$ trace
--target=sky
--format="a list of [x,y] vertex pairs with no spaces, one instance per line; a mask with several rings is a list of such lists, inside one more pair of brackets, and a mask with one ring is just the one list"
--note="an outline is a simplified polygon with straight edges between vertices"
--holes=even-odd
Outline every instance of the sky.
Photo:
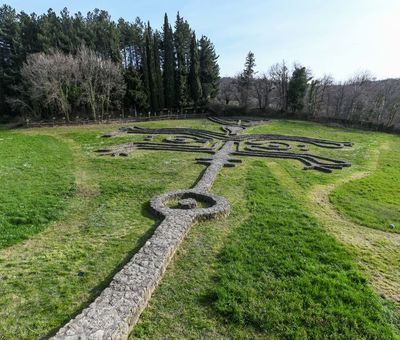
[[6,3],[20,11],[42,13],[51,8],[57,12],[66,7],[73,13],[79,11],[85,14],[89,11],[98,8],[107,10],[115,21],[121,17],[131,22],[138,16],[145,21],[150,20],[152,27],[161,28],[165,12],[173,22],[178,10],[198,35],[207,35],[215,45],[221,70],[221,76],[232,76],[242,70],[246,54],[251,50],[255,55],[258,74],[266,73],[271,65],[284,60],[289,64],[298,63],[310,68],[316,78],[330,73],[336,80],[345,80],[357,72],[368,70],[376,79],[391,78],[400,78],[400,0],[236,0],[132,0],[128,1],[114,0],[68,0],[49,0],[33,1],[11,0]]

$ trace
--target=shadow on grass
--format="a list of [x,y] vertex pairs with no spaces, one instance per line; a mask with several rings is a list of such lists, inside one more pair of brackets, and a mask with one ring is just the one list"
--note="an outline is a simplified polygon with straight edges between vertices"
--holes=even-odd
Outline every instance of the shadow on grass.
[[120,262],[101,283],[96,286],[90,290],[90,297],[87,302],[82,303],[75,313],[72,314],[65,318],[60,326],[54,328],[45,335],[42,339],[47,339],[55,335],[57,331],[72,319],[73,319],[77,316],[86,308],[100,295],[103,290],[109,286],[111,282],[114,277],[133,257],[143,246],[148,239],[152,236],[154,232],[162,221],[164,218],[159,218],[153,213],[149,201],[141,205],[141,212],[143,216],[151,219],[155,220],[151,227],[138,239],[134,247]]

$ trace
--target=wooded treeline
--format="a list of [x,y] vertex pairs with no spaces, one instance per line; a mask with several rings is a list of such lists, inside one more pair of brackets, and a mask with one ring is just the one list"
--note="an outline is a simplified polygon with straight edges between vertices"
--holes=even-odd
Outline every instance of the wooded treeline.
[[368,72],[359,72],[346,81],[335,81],[332,76],[326,75],[320,78],[314,77],[309,69],[301,65],[288,66],[284,61],[273,65],[265,72],[259,74],[255,73],[255,55],[250,51],[246,58],[244,70],[235,77],[221,79],[217,101],[224,106],[218,110],[233,111],[248,111],[265,112],[282,116],[325,121],[336,121],[340,123],[347,123],[386,130],[400,130],[400,79],[375,80]]
[[17,13],[11,6],[3,5],[0,9],[0,122],[19,118],[37,120],[48,120],[103,119],[115,116],[134,116],[150,112],[156,114],[169,112],[182,113],[191,108],[200,109],[210,102],[222,104],[215,108],[216,113],[238,107],[241,113],[255,109],[259,112],[279,113],[288,116],[318,120],[333,120],[377,127],[384,129],[400,129],[400,79],[391,79],[376,81],[366,72],[360,72],[346,81],[338,82],[328,75],[318,78],[314,77],[309,69],[300,65],[288,66],[284,61],[271,66],[266,72],[255,73],[255,56],[251,52],[247,55],[244,70],[235,77],[219,79],[218,57],[213,44],[206,36],[197,37],[187,21],[178,14],[172,25],[165,14],[163,26],[158,30],[138,18],[132,23],[121,18],[115,23],[106,11],[96,9],[85,16],[79,13],[71,15],[66,8],[58,14],[50,9],[44,15]]
[[58,15],[50,8],[46,14],[39,15],[22,12],[18,13],[9,6],[3,5],[0,10],[0,121],[17,117],[37,119],[74,119],[78,116],[82,118],[99,119],[113,115],[136,115],[141,113],[166,111],[183,112],[186,107],[200,107],[216,96],[218,90],[219,70],[215,48],[209,38],[202,36],[198,39],[187,21],[178,14],[173,27],[169,22],[166,14],[163,27],[159,30],[152,28],[149,22],[145,24],[139,17],[133,22],[128,22],[121,18],[115,23],[106,11],[96,9],[85,16],[79,13],[71,15],[66,8]]

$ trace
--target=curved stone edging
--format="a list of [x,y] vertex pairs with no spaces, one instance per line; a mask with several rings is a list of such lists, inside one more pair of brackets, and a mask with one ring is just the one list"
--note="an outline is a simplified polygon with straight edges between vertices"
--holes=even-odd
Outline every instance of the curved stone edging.
[[[226,216],[229,212],[229,204],[225,199],[216,196],[201,194],[195,191],[187,191],[183,190],[165,194],[155,197],[151,203],[153,209],[166,216],[165,218],[155,231],[153,235],[113,279],[108,288],[104,290],[98,298],[65,326],[61,328],[53,339],[126,339],[137,321],[141,313],[146,306],[154,290],[160,281],[167,267],[183,239],[190,228],[196,221],[217,216]],[[212,207],[204,209],[192,209],[190,210],[165,208],[164,201],[188,193],[205,197],[215,203]]]
[[[76,317],[58,331],[52,339],[126,339],[149,300],[152,293],[160,281],[167,267],[181,242],[192,225],[198,221],[228,215],[230,206],[225,198],[208,193],[220,170],[228,160],[229,155],[232,150],[233,142],[226,142],[222,147],[210,160],[210,164],[193,189],[175,191],[158,195],[151,200],[150,205],[155,212],[164,218],[152,236],[124,267],[121,271],[116,274],[108,287],[85,309]],[[203,208],[183,209],[170,207],[168,203],[176,200],[189,199],[193,201],[209,203],[209,207]]]

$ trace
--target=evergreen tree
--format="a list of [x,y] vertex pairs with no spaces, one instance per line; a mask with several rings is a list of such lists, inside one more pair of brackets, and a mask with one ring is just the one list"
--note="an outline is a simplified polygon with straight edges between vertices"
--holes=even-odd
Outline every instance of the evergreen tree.
[[79,12],[71,16],[66,8],[61,12],[61,24],[63,32],[61,39],[64,44],[68,45],[68,49],[69,53],[76,54],[82,45],[87,45],[86,41],[88,40],[87,35],[87,23],[83,15]]
[[59,17],[61,31],[59,33],[59,40],[60,48],[63,52],[67,53],[71,53],[74,52],[75,48],[74,43],[75,45],[74,36],[75,38],[75,33],[73,29],[73,19],[70,14],[67,8],[65,8],[61,11],[60,15],[60,19]]
[[163,81],[160,62],[161,64],[160,56],[161,40],[160,33],[156,31],[153,36],[153,58],[154,66],[153,64],[154,75],[155,95],[156,111],[161,110],[164,106],[164,98]]
[[288,105],[290,110],[294,113],[303,110],[304,106],[304,98],[307,88],[308,84],[308,80],[307,71],[305,67],[295,66],[292,76],[289,82],[288,89]]
[[122,54],[122,59],[123,65],[126,69],[130,66],[131,66],[128,59],[129,57],[129,51],[131,44],[131,28],[129,23],[127,22],[122,18],[121,17],[118,21],[117,27],[119,34],[119,48]]
[[150,109],[151,105],[150,80],[150,71],[148,66],[147,55],[147,48],[148,40],[149,40],[147,32],[147,28],[145,28],[143,33],[143,37],[142,42],[140,46],[140,55],[141,57],[140,72],[142,76],[143,82],[144,87],[148,103],[148,106]]
[[0,117],[10,110],[6,101],[7,98],[14,95],[14,91],[13,86],[19,83],[20,79],[19,70],[22,64],[23,60],[20,37],[20,31],[15,10],[4,4],[0,9]]
[[200,73],[200,67],[199,56],[198,45],[194,31],[193,33],[190,48],[190,65],[189,80],[189,84],[191,99],[196,106],[197,106],[202,96],[202,90],[199,73]]
[[39,20],[39,32],[38,36],[41,46],[41,51],[48,52],[52,49],[57,49],[61,48],[60,38],[61,30],[61,26],[60,21],[58,17],[55,12],[51,9],[49,9],[46,14],[40,16],[38,22]]
[[135,22],[130,26],[130,33],[129,52],[128,61],[129,59],[129,64],[134,66],[138,70],[142,68],[145,59],[143,45],[144,47],[144,29],[145,25],[143,23],[140,18],[136,18]]
[[250,92],[253,85],[254,79],[255,70],[254,69],[256,65],[255,62],[255,58],[254,53],[250,51],[246,56],[245,67],[243,71],[239,77],[239,86],[240,98],[241,104],[247,107],[249,104]]
[[154,56],[154,42],[152,30],[149,22],[146,27],[145,36],[146,63],[148,89],[148,93],[150,101],[150,107],[152,112],[156,112],[159,108],[159,105],[157,95],[156,74]]
[[176,75],[176,94],[177,106],[180,107],[187,105],[189,98],[188,82],[190,45],[191,37],[191,33],[189,25],[180,15],[178,11],[175,27],[175,31],[174,38],[176,53],[177,64]]
[[125,107],[129,110],[133,109],[135,116],[136,116],[138,111],[147,110],[148,108],[148,100],[143,83],[138,72],[130,65],[124,72],[124,77],[126,85],[126,93],[124,99],[124,103]]
[[101,56],[105,58],[109,58],[115,62],[121,62],[121,56],[119,42],[120,40],[116,24],[112,21],[108,12],[103,10],[95,9],[94,11],[87,14],[86,21],[88,32],[88,36],[85,44],[90,48],[95,51]]
[[38,19],[35,13],[29,15],[24,12],[22,12],[18,15],[18,19],[20,28],[20,39],[22,50],[23,55],[22,57],[24,61],[28,55],[34,53],[40,52],[41,48],[38,37],[39,33],[39,28]]
[[218,57],[216,54],[214,46],[211,42],[206,36],[202,36],[200,40],[200,79],[202,90],[202,97],[204,103],[213,98],[217,95],[219,86],[219,74]]
[[85,42],[89,39],[88,36],[88,31],[86,21],[81,12],[77,12],[74,16],[72,20],[73,34],[73,50],[75,54],[79,48],[83,45],[89,45]]
[[174,49],[173,34],[172,29],[168,21],[166,12],[164,17],[163,36],[163,74],[165,107],[169,109],[174,108],[176,103],[175,92],[175,86],[176,88],[175,79],[175,58]]

